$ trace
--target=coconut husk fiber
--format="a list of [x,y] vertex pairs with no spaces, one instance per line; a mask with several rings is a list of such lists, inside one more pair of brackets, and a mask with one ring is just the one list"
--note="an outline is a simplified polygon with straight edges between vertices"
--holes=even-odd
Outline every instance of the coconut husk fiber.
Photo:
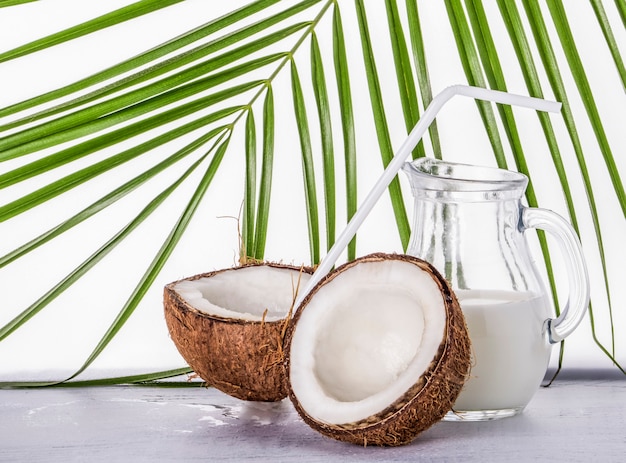
[[[272,321],[250,321],[214,316],[193,307],[174,290],[177,281],[164,286],[164,309],[166,321],[171,338],[179,352],[194,372],[208,384],[231,396],[244,400],[257,401],[279,401],[287,396],[288,389],[284,367],[283,338],[288,319]],[[310,269],[277,264],[255,263],[245,267],[266,265],[311,273]],[[236,271],[244,266],[192,276],[186,280],[208,278],[225,271]]]

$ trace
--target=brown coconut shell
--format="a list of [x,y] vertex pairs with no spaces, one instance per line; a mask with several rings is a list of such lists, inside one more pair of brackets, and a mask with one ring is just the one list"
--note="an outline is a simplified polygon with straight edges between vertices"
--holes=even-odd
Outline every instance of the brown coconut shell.
[[[231,396],[244,400],[255,401],[279,401],[287,397],[288,389],[284,365],[283,339],[289,316],[282,320],[270,321],[249,321],[215,316],[194,308],[174,290],[177,281],[164,286],[164,306],[165,318],[171,338],[181,355],[195,373],[208,384]],[[251,263],[243,266],[196,275],[185,279],[189,281],[211,277],[223,272],[235,271],[245,267],[266,265],[277,268],[290,269],[296,272],[312,273],[311,269],[271,263]]]
[[444,336],[435,357],[416,383],[398,399],[380,412],[366,419],[354,423],[332,424],[320,422],[308,415],[290,388],[289,396],[299,414],[307,424],[324,435],[337,440],[362,445],[397,446],[409,443],[422,432],[443,418],[446,413],[450,411],[469,373],[470,367],[470,340],[464,317],[457,299],[449,284],[431,264],[418,258],[406,255],[375,253],[355,260],[338,267],[334,272],[330,273],[315,286],[303,301],[290,322],[285,338],[285,363],[288,377],[290,368],[290,346],[292,337],[301,315],[310,301],[320,289],[342,273],[358,265],[387,260],[399,260],[418,266],[432,276],[443,296],[446,319]]

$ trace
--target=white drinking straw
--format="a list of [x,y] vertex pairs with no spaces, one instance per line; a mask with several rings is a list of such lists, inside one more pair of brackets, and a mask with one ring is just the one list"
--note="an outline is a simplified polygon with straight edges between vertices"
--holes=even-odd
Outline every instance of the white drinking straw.
[[397,174],[409,155],[413,150],[435,118],[440,109],[453,97],[457,95],[465,96],[480,100],[484,100],[502,104],[525,107],[546,112],[559,112],[561,108],[561,103],[542,99],[482,88],[462,85],[453,85],[445,89],[435,96],[390,162],[361,205],[355,213],[305,286],[303,291],[298,293],[294,306],[298,307],[307,295],[313,288],[332,268],[338,258],[355,234],[382,194]]

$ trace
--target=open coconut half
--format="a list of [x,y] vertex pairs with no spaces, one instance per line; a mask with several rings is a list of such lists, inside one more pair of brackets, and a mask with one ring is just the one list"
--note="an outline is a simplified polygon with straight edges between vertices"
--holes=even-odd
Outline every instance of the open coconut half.
[[251,264],[249,265],[202,274],[168,284],[164,289],[164,308],[166,321],[170,335],[178,350],[190,367],[208,384],[236,398],[257,401],[276,401],[286,398],[288,390],[283,361],[283,337],[298,288],[303,287],[310,276],[311,269],[275,264]]
[[414,257],[379,253],[363,257],[343,265],[322,279],[303,301],[290,323],[285,339],[285,361],[290,387],[289,395],[299,414],[311,427],[332,438],[362,445],[399,445],[407,443],[444,416],[451,408],[466,378],[470,365],[470,343],[465,321],[457,300],[446,280],[428,263]]

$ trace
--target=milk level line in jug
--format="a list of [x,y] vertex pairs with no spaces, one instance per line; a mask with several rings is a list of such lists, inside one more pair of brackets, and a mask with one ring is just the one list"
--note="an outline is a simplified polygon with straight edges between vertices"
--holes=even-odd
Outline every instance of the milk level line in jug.
[[299,292],[293,307],[298,307],[307,295],[313,288],[332,268],[338,258],[355,234],[382,194],[397,174],[406,160],[444,105],[456,95],[466,96],[476,99],[514,106],[525,107],[545,112],[559,112],[561,108],[561,103],[537,98],[477,87],[461,85],[454,85],[446,88],[435,96],[388,165],[340,235],[319,265],[305,287],[303,291]]

